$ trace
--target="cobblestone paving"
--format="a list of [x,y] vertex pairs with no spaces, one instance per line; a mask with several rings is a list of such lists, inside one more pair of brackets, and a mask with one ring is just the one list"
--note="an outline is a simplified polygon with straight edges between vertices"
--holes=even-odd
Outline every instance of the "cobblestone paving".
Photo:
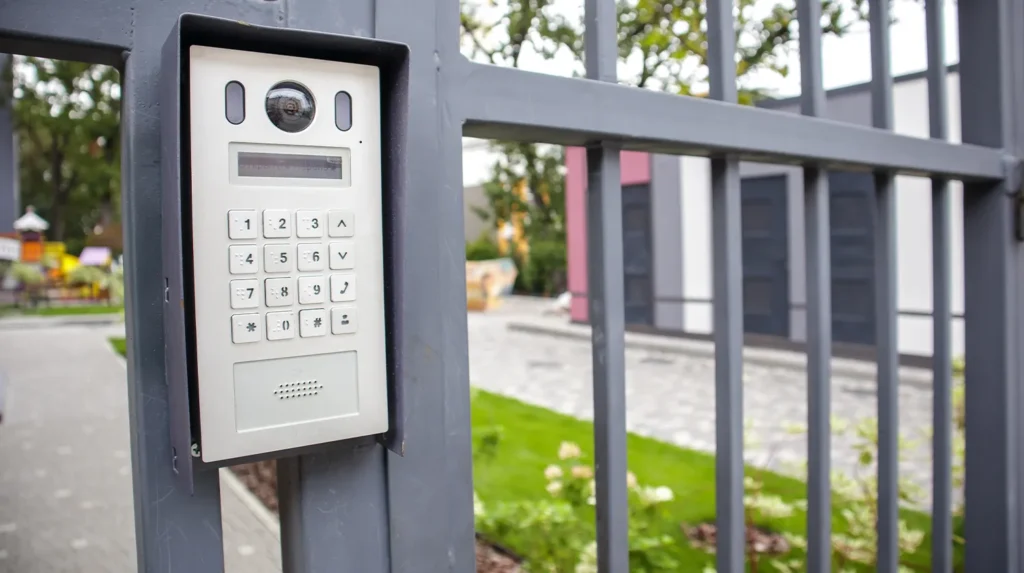
[[[108,346],[107,336],[122,334],[122,327],[83,324],[63,326],[54,321],[42,321],[35,325],[0,324],[0,369],[8,375],[5,418],[0,425],[0,573],[123,573],[136,570],[131,468],[130,462],[125,368]],[[222,488],[226,570],[239,573],[268,573],[280,570],[277,541],[235,495]]]
[[[515,297],[495,312],[469,314],[470,374],[472,385],[581,418],[592,418],[592,376],[591,347],[588,341],[509,330],[508,324],[526,316],[536,321],[549,304]],[[715,447],[714,363],[706,357],[628,348],[626,353],[627,425],[631,431],[687,447],[712,452]],[[748,463],[767,466],[777,470],[802,473],[800,465],[806,458],[806,435],[789,432],[786,426],[806,423],[806,374],[791,368],[766,366],[747,362],[744,369],[744,416],[753,442],[747,453]],[[900,385],[901,434],[918,444],[907,451],[900,472],[926,489],[931,480],[930,448],[926,433],[931,423],[931,389],[920,383]],[[876,399],[874,378],[833,377],[832,415],[844,420],[875,418]],[[848,437],[833,435],[832,468],[850,475],[856,466],[851,431]],[[566,324],[566,318],[549,317],[553,324]]]

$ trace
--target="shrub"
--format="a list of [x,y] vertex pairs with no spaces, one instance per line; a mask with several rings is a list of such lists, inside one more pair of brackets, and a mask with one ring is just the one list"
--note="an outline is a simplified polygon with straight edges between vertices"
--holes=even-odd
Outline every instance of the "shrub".
[[496,259],[501,257],[498,247],[495,241],[485,232],[474,241],[467,243],[466,248],[466,261],[474,261]]
[[109,282],[109,278],[108,274],[98,267],[80,265],[69,272],[66,280],[69,285],[74,286],[87,286],[98,285],[102,288],[106,288]]
[[566,280],[567,256],[566,245],[562,242],[542,240],[531,243],[529,255],[526,260],[522,273],[523,277],[522,286],[530,293],[548,296],[560,293],[564,289]]

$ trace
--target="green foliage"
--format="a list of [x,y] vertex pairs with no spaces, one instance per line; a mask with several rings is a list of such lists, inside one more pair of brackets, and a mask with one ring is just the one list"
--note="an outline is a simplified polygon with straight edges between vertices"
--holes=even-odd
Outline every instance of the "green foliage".
[[521,274],[523,278],[522,285],[526,291],[547,296],[558,294],[566,287],[567,251],[565,242],[546,240],[539,240],[531,244],[529,257],[524,261]]
[[120,85],[117,70],[108,66],[17,56],[6,72],[13,83],[15,129],[19,137],[20,181],[23,204],[35,206],[40,215],[50,222],[49,239],[66,242],[70,252],[78,252],[96,226],[108,225],[119,219],[120,193]]
[[501,257],[498,247],[495,241],[491,238],[489,233],[485,232],[474,241],[467,243],[466,248],[466,261],[473,261],[497,259]]
[[41,285],[45,282],[45,276],[37,266],[23,263],[14,263],[8,271],[8,275],[25,287],[33,287]]
[[97,267],[91,266],[81,265],[76,267],[68,273],[66,280],[67,284],[74,286],[85,286],[98,285],[104,289],[109,283],[109,274]]

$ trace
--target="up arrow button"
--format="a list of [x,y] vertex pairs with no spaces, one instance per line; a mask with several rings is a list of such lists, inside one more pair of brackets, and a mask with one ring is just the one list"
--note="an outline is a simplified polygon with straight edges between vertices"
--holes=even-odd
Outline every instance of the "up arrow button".
[[333,238],[342,237],[350,237],[354,236],[355,230],[355,224],[354,215],[351,211],[337,210],[330,210],[328,216],[329,232],[329,236]]

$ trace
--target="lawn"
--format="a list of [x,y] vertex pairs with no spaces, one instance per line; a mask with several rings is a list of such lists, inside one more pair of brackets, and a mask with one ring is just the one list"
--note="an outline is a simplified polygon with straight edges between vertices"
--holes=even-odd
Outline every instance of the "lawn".
[[6,307],[0,310],[0,316],[61,316],[84,315],[93,315],[114,314],[123,312],[123,307],[118,305],[84,305],[82,306],[42,307],[30,308]]
[[[482,457],[474,462],[474,487],[485,505],[509,501],[548,499],[544,469],[556,460],[560,444],[564,441],[576,442],[589,457],[593,449],[593,424],[489,392],[475,390],[472,405],[472,427],[477,438],[488,435],[494,427],[501,427],[500,437],[492,457]],[[676,556],[681,564],[680,573],[703,573],[705,564],[713,564],[713,556],[690,546],[679,525],[684,523],[693,525],[714,520],[715,510],[714,457],[709,454],[679,447],[630,433],[627,440],[629,468],[643,485],[671,487],[676,497],[667,507],[669,515],[664,531],[676,539]],[[746,474],[764,482],[765,490],[791,501],[805,498],[806,488],[802,481],[748,466]],[[805,522],[801,514],[760,524],[771,530],[805,534]],[[905,563],[913,571],[928,571],[930,540],[927,536],[917,552],[905,558]],[[929,517],[917,512],[905,511],[901,514],[912,528],[928,530]],[[110,343],[122,355],[126,353],[125,338],[111,338]],[[525,555],[529,554],[529,547],[516,547],[513,540],[491,540],[507,543],[513,551]],[[844,531],[842,520],[834,518],[833,531]],[[835,516],[842,510],[842,500],[835,500]],[[771,571],[766,566],[760,571]]]
[[125,338],[121,337],[111,337],[109,340],[116,352],[120,354],[121,356],[126,357],[126,342]]

